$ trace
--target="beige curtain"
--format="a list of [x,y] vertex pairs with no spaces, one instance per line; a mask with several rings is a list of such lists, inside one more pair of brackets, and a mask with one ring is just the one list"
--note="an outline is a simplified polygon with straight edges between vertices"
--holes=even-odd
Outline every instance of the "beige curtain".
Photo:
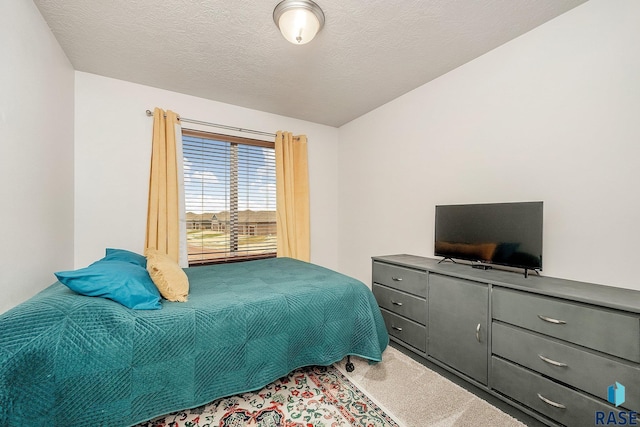
[[180,204],[178,164],[176,145],[176,130],[179,126],[179,120],[176,113],[155,108],[154,115],[151,166],[149,192],[147,224],[145,248],[154,248],[168,255],[177,262],[180,262],[179,208]]
[[289,257],[309,262],[310,258],[310,230],[307,137],[303,135],[295,137],[289,132],[278,131],[276,135],[275,147],[276,161],[276,194],[277,216],[277,256],[282,257]]

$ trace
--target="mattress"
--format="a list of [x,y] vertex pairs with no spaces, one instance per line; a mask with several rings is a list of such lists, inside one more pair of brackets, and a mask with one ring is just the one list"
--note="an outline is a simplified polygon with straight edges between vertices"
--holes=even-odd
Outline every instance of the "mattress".
[[132,425],[165,413],[198,406],[220,397],[257,389],[299,367],[311,365],[328,365],[348,355],[356,355],[379,362],[389,339],[375,299],[367,286],[357,280],[316,265],[287,258],[270,259],[185,269],[190,282],[189,302],[164,302],[161,310],[132,310],[110,300],[78,295],[58,282],[0,316],[0,425],[50,426],[54,425],[121,426]]

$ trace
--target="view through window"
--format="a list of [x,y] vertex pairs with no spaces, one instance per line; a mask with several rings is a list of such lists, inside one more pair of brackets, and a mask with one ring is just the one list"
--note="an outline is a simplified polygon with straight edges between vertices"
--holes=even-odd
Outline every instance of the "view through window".
[[276,255],[276,211],[275,160],[274,143],[246,138],[183,129],[183,146],[186,220],[189,265],[272,257]]

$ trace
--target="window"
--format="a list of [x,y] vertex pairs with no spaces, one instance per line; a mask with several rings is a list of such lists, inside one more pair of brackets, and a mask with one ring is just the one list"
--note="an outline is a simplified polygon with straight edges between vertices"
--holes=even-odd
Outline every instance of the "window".
[[246,260],[276,256],[276,213],[275,160],[274,143],[246,138],[183,129],[183,147],[187,240],[189,265]]

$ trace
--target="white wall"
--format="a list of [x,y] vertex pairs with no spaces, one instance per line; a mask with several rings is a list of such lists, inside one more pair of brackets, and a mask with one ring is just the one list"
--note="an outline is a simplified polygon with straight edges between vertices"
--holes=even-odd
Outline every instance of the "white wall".
[[0,126],[0,292],[0,313],[21,302],[55,281],[53,272],[73,267],[73,89],[74,71],[33,2],[21,0],[3,0],[0,4]]
[[530,32],[340,128],[339,269],[370,284],[371,256],[401,253],[433,256],[434,208],[436,204],[541,200],[545,202],[543,274],[640,290],[638,263],[640,255],[640,38],[640,2],[633,0],[618,1],[592,0]]
[[337,268],[337,167],[338,129],[326,126],[275,115],[86,73],[76,71],[75,174],[75,267],[82,267],[103,256],[105,247],[117,247],[142,252],[145,236],[152,129],[153,119],[145,115],[145,110],[156,107],[174,111],[184,117],[244,128],[273,132],[284,130],[308,135],[311,206],[311,261],[330,268]]

